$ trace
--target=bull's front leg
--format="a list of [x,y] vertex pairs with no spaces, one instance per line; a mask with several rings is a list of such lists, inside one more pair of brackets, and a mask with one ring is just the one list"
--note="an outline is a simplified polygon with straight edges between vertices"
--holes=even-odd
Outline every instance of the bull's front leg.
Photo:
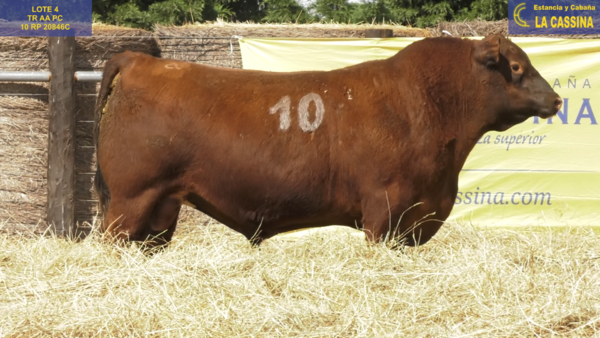
[[409,246],[415,246],[424,244],[431,239],[444,223],[436,217],[436,212],[431,208],[432,204],[427,201],[421,202],[410,201],[404,198],[398,193],[398,189],[384,189],[379,192],[363,199],[362,206],[363,212],[362,223],[367,241],[376,242],[393,241],[399,244]]

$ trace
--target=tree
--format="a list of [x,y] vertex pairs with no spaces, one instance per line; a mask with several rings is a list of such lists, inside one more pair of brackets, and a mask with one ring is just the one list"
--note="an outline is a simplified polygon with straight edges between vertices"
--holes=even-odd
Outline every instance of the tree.
[[356,5],[355,4],[351,4],[346,0],[316,0],[311,7],[316,13],[318,19],[325,21],[331,21],[341,23],[347,23],[352,22],[352,14],[355,9]]
[[205,4],[204,0],[170,0],[166,1],[156,2],[150,5],[148,11],[150,20],[154,23],[175,25],[185,23],[193,23],[197,21],[203,21],[202,14]]
[[465,11],[462,17],[469,19],[478,19],[491,21],[492,20],[498,20],[506,18],[506,13],[508,13],[508,0],[476,0],[471,3],[470,7],[470,11]]
[[311,21],[312,19],[311,15],[295,0],[265,0],[263,4],[265,5],[265,15],[261,20],[265,22],[276,22],[281,23],[290,22],[305,23]]
[[[265,14],[263,8],[261,6],[260,0],[235,0],[231,1],[223,0],[216,0],[223,6],[229,9],[232,13],[231,20],[236,21],[243,22],[247,21],[260,22]],[[206,18],[206,20],[215,20],[210,18]]]
[[454,12],[466,5],[466,1],[458,0],[446,0],[442,1],[424,0],[383,0],[390,13],[390,19],[395,22],[403,24],[407,24],[412,26],[423,27],[433,26],[442,21],[448,21],[452,20]]
[[354,10],[351,15],[352,22],[357,23],[380,23],[385,20],[390,21],[390,12],[383,1],[375,0],[369,2],[363,0]]

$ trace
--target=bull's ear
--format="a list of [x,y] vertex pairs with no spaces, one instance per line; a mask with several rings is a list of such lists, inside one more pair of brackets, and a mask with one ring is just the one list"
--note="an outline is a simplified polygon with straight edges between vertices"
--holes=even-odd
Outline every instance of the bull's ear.
[[475,41],[474,58],[480,63],[488,67],[494,66],[498,64],[500,55],[500,44],[501,38],[496,35],[491,35],[480,41]]

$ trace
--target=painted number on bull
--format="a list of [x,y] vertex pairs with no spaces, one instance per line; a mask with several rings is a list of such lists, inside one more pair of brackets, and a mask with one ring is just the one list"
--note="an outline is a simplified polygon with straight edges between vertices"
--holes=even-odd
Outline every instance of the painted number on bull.
[[[315,93],[309,93],[301,98],[298,107],[298,115],[299,125],[302,130],[306,132],[311,132],[316,130],[320,125],[322,123],[325,109],[321,97]],[[291,122],[291,100],[289,96],[283,96],[274,106],[270,108],[269,113],[274,114],[280,111],[280,129],[285,130],[289,129]],[[309,122],[309,109],[311,101],[315,103],[315,118],[313,122]]]
[[280,130],[286,130],[291,126],[290,109],[291,101],[289,96],[283,96],[277,104],[270,108],[269,113],[274,114],[280,111]]

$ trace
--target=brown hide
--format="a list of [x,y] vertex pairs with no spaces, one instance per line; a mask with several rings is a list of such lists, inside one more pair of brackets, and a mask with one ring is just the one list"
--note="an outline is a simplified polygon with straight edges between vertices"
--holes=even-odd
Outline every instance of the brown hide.
[[139,240],[158,235],[160,240],[169,241],[175,228],[181,203],[188,203],[256,242],[290,230],[335,224],[363,228],[369,240],[399,239],[410,245],[427,242],[438,230],[452,209],[457,191],[458,176],[467,156],[482,135],[489,130],[503,130],[532,116],[550,117],[558,111],[562,101],[533,67],[522,50],[507,39],[497,35],[478,41],[449,38],[432,38],[413,43],[393,57],[327,72],[277,73],[216,68],[128,52],[114,56],[106,65],[97,107],[99,168],[95,185],[106,210],[104,228],[116,237]]

